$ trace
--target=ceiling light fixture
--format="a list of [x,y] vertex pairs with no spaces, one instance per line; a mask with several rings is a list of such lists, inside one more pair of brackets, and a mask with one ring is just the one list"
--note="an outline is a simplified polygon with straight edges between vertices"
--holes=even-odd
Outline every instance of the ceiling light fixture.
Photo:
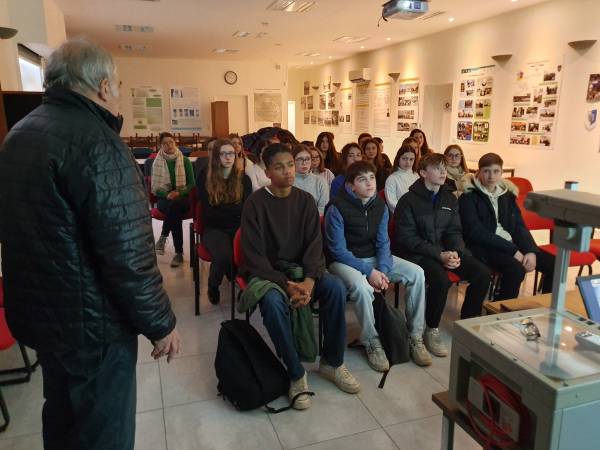
[[310,64],[312,65],[315,63],[312,61],[310,61]]
[[301,13],[306,12],[313,8],[317,3],[314,1],[292,0],[275,0],[266,8],[267,10],[285,12],[294,12]]
[[231,35],[233,36],[231,37],[239,38],[243,38],[247,37],[251,35],[251,32],[245,31],[237,31]]
[[391,37],[387,37],[386,39],[387,41],[391,41],[392,38]]
[[362,49],[363,49],[366,47],[363,45],[359,47]]
[[335,39],[334,38],[334,42],[350,44],[358,43],[363,42],[369,39],[371,39],[367,36],[341,36]]
[[449,17],[448,20],[450,22],[454,22],[455,20],[455,18],[453,17]]
[[239,50],[235,49],[217,48],[212,50],[213,53],[221,54],[230,53],[237,53],[238,51]]
[[328,59],[332,59],[332,56],[328,56]]

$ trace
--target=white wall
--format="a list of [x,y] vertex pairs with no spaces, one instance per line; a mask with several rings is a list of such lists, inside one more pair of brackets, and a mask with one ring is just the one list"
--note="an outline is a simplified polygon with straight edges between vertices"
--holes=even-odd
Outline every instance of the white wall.
[[[425,86],[456,82],[461,68],[494,64],[491,55],[509,53],[514,55],[507,63],[499,66],[495,79],[490,142],[484,145],[463,144],[468,159],[475,160],[488,151],[500,152],[507,164],[517,166],[516,175],[531,178],[537,190],[562,186],[563,181],[569,179],[580,180],[582,190],[600,192],[600,126],[589,132],[584,125],[586,111],[590,106],[585,99],[589,73],[600,73],[600,42],[585,52],[579,52],[566,45],[570,41],[581,39],[600,39],[598,20],[600,16],[600,0],[556,0],[434,35],[315,67],[289,71],[289,97],[299,106],[304,81],[310,81],[311,85],[320,84],[331,76],[333,81],[342,81],[342,88],[350,86],[348,71],[369,66],[372,70],[372,84],[390,82],[388,72],[401,72],[401,78],[420,77],[422,90]],[[547,58],[562,58],[564,68],[555,142],[552,150],[526,149],[509,146],[513,76],[523,63]],[[315,125],[303,125],[302,112],[298,110],[296,123],[297,137],[313,140],[322,129]],[[392,156],[402,140],[401,136],[384,138],[386,152]],[[333,126],[338,148],[357,136],[339,134]]]
[[[280,89],[282,93],[282,123],[287,125],[287,70],[285,66],[278,68],[271,62],[249,62],[143,58],[115,58],[122,84],[121,112],[124,116],[124,125],[121,136],[135,135],[135,131],[132,126],[132,106],[129,98],[130,88],[143,85],[154,85],[163,88],[164,94],[172,86],[198,87],[201,98],[201,107],[202,135],[211,135],[211,114],[210,103],[217,98],[234,95],[248,95],[248,118],[250,131],[255,131],[254,120],[254,89]],[[232,86],[226,84],[223,77],[227,70],[234,70],[238,76],[238,82]],[[163,108],[163,115],[166,130],[170,130],[169,100],[166,96]],[[230,127],[231,132],[239,131]]]
[[[8,40],[0,40],[0,84],[3,90],[19,90],[20,86],[18,59],[16,37]],[[9,13],[8,0],[0,0],[0,26],[14,28],[11,23]]]

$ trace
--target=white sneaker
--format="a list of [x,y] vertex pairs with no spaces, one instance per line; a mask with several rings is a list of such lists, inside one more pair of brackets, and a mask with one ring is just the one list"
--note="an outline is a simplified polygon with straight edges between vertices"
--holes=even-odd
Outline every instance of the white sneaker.
[[389,370],[390,366],[384,350],[379,338],[376,337],[369,340],[365,345],[368,361],[369,366],[374,370],[380,372],[385,372]]
[[436,356],[440,357],[444,357],[448,355],[448,348],[444,343],[442,339],[438,328],[427,328],[424,334],[424,341],[425,345],[430,353]]
[[332,382],[341,390],[347,393],[354,394],[358,393],[360,390],[360,383],[348,370],[344,364],[338,367],[334,367],[326,363],[322,357],[319,366],[318,373],[324,378]]
[[[303,392],[307,392],[309,390],[307,380],[307,372],[299,379],[295,381],[291,381],[290,387],[288,395],[289,401],[291,402],[295,396]],[[308,394],[304,394],[299,396],[293,404],[293,408],[297,410],[301,410],[308,409],[311,405],[311,399]]]
[[426,348],[424,344],[422,336],[415,336],[410,338],[409,343],[410,353],[411,357],[415,363],[420,366],[428,366],[432,364],[432,359],[430,354]]
[[156,254],[160,255],[164,255],[165,253],[165,245],[167,240],[167,236],[162,236],[162,234],[158,240],[157,240],[155,245],[156,253]]

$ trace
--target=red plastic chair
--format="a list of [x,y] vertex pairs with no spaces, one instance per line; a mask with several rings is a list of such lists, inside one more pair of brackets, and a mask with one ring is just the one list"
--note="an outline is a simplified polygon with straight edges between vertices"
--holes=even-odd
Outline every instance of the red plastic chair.
[[512,182],[512,183],[516,185],[519,191],[519,197],[523,196],[524,197],[525,197],[527,193],[533,191],[533,187],[531,183],[528,179],[520,177],[509,177],[506,179]]
[[599,261],[600,259],[600,239],[592,239],[590,245],[590,252],[594,254]]
[[212,256],[202,241],[202,236],[204,229],[202,218],[202,207],[200,202],[196,201],[194,208],[194,219],[191,225],[191,229],[194,236],[192,246],[193,244],[193,250],[191,254],[192,265],[195,290],[194,295],[195,311],[195,315],[200,315],[200,265],[201,261],[210,262],[212,261]]

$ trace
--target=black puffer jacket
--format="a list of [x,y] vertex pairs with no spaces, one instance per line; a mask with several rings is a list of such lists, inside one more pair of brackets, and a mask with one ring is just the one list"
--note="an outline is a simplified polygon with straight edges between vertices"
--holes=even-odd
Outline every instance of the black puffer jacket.
[[457,201],[455,196],[445,184],[440,187],[437,197],[433,202],[433,193],[427,189],[422,178],[412,184],[408,191],[399,201],[394,213],[395,227],[394,231],[395,235],[394,251],[398,256],[418,262],[422,258],[427,257],[439,260],[441,251],[456,251],[460,256],[471,254],[466,248],[463,239]]
[[0,233],[7,319],[10,329],[19,341],[39,351],[60,351],[104,344],[141,333],[153,341],[163,338],[175,328],[175,319],[156,264],[150,216],[141,174],[131,153],[118,136],[116,118],[106,110],[79,94],[64,90],[48,90],[43,103],[13,128],[0,149]]

